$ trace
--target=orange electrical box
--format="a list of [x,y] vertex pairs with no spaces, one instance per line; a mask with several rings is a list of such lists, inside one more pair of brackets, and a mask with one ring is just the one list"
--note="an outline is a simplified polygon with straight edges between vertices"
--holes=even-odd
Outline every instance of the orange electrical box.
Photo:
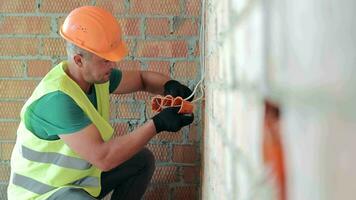
[[180,114],[191,114],[193,111],[194,107],[192,103],[186,100],[185,100],[181,97],[172,97],[171,95],[163,96],[158,95],[158,96],[153,97],[151,103],[151,107],[154,112],[159,112],[166,107],[180,107],[179,111],[177,112]]

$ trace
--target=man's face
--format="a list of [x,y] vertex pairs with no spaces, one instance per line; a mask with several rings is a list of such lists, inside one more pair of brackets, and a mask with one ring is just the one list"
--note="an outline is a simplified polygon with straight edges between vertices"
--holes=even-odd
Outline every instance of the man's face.
[[93,54],[89,57],[83,59],[83,76],[85,80],[89,83],[94,83],[98,84],[108,82],[112,71],[115,66],[115,62],[110,61],[102,58]]

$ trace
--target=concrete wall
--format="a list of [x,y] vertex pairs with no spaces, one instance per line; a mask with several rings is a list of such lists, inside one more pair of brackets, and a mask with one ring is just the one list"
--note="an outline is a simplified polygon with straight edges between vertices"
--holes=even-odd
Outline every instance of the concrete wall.
[[[123,70],[132,69],[142,69],[162,72],[193,87],[200,77],[199,48],[199,34],[201,6],[199,1],[173,0],[162,1],[156,0],[58,0],[0,0],[0,7],[0,151],[0,199],[6,199],[6,187],[9,176],[9,159],[15,140],[20,110],[22,106],[42,77],[56,64],[65,58],[64,40],[60,38],[58,31],[66,15],[74,8],[84,5],[95,5],[103,7],[112,12],[119,20],[123,28],[124,38],[131,52],[123,61],[118,63],[118,67]],[[196,120],[192,126],[183,129],[178,133],[163,133],[155,137],[148,146],[155,154],[157,161],[157,169],[145,199],[199,199],[200,171],[200,137],[202,130],[200,102],[196,106]],[[141,92],[136,94],[116,96],[111,99],[111,122],[119,134],[125,134],[133,129],[153,115],[150,108],[150,95]]]
[[355,73],[356,55],[356,44],[355,40],[356,26],[354,19],[355,2],[351,0],[342,1],[330,0],[304,0],[300,1],[284,0],[227,0],[223,1],[207,0],[205,4],[206,17],[205,26],[205,68],[206,79],[205,84],[207,93],[204,141],[202,194],[204,199],[279,199],[275,177],[271,176],[269,167],[265,165],[262,147],[265,130],[265,113],[264,100],[274,101],[281,112],[280,127],[285,163],[287,199],[296,200],[320,200],[353,199],[355,188],[354,182],[356,174],[354,169],[356,162],[353,155],[355,151],[355,107],[353,101],[355,94],[353,77]]
[[264,74],[264,58],[263,37],[264,33],[263,20],[263,12],[261,2],[237,1],[212,1],[205,1],[206,11],[205,47],[206,81],[206,109],[204,145],[203,183],[202,187],[203,193],[203,199],[271,199],[272,194],[268,191],[268,186],[264,181],[264,171],[261,150],[261,136],[263,120],[264,98],[262,90],[265,83]]

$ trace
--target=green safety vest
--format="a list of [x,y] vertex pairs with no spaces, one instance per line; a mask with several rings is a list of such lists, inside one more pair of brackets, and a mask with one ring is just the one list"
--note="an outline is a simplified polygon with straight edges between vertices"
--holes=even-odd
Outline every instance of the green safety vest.
[[109,140],[113,134],[113,129],[109,122],[109,82],[102,84],[95,84],[95,88],[97,100],[97,111],[95,108],[82,90],[64,71],[67,67],[67,62],[62,62],[53,68],[43,79],[36,88],[31,96],[25,104],[21,111],[21,121],[17,133],[17,140],[11,158],[11,172],[10,181],[8,189],[8,196],[9,200],[41,199],[46,199],[59,189],[67,187],[78,188],[82,188],[94,197],[98,196],[101,190],[101,184],[100,180],[101,170],[82,158],[68,147],[61,139],[52,141],[44,140],[37,137],[25,127],[24,120],[26,110],[29,105],[43,96],[51,92],[57,91],[61,91],[70,96],[88,116],[98,129],[104,141]]

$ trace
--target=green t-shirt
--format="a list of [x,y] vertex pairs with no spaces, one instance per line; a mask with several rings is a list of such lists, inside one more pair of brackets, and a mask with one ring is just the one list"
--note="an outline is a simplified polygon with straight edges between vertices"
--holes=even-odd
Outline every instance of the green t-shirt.
[[[25,124],[26,128],[36,135],[39,138],[47,140],[54,140],[59,139],[58,135],[63,134],[70,134],[78,131],[89,125],[92,122],[84,112],[70,96],[60,91],[56,91],[47,94],[34,102],[28,107],[25,113]],[[120,70],[114,69],[110,76],[109,90],[111,94],[118,86],[121,80],[122,74]],[[97,107],[97,102],[95,90],[94,85],[86,95],[89,99],[96,109]]]

